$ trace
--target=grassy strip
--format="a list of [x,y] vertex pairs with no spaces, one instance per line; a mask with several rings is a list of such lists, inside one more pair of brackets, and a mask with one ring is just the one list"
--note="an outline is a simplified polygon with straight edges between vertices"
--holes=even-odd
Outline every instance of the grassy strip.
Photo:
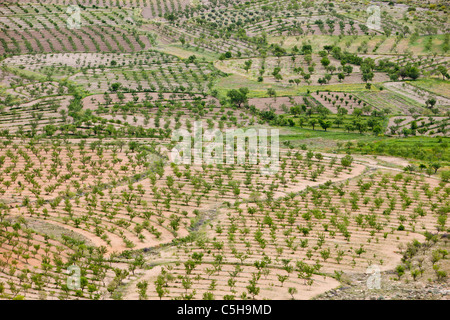
[[407,83],[413,86],[426,91],[432,94],[437,94],[447,98],[450,98],[450,81],[448,80],[439,79],[435,78],[429,78],[427,79],[421,79],[414,81],[407,81]]
[[288,96],[303,95],[317,90],[322,91],[345,92],[378,92],[379,90],[374,86],[369,90],[365,88],[365,83],[360,83],[344,84],[346,83],[324,85],[294,86],[296,85],[285,86],[269,83],[260,83],[239,75],[233,74],[227,77],[219,79],[215,84],[213,89],[217,90],[219,94],[226,95],[227,90],[238,89],[246,86],[249,90],[248,98],[256,98],[269,97],[266,90],[270,88],[275,90],[278,96]]

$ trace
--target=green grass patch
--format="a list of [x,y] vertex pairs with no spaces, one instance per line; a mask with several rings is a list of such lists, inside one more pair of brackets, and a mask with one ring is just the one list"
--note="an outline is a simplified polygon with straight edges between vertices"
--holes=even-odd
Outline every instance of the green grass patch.
[[[397,46],[397,51],[391,50],[397,36],[394,34],[388,37],[384,35],[312,35],[290,36],[269,36],[268,39],[269,44],[277,44],[290,51],[295,45],[299,46],[303,43],[311,44],[317,54],[325,45],[332,45],[341,47],[341,49],[352,53],[361,53],[387,55],[400,55],[406,53],[408,50],[417,54],[428,54],[433,53],[442,54],[446,54],[443,49],[445,35],[422,35],[412,41],[408,38],[402,39]],[[363,48],[367,48],[367,52],[364,52]],[[378,43],[378,48],[375,47]],[[375,52],[372,51],[376,48]]]
[[424,107],[424,106],[413,99],[387,90],[382,91],[374,92],[364,92],[354,93],[357,97],[365,101],[375,107],[379,109],[389,108],[394,114],[398,113],[402,115],[411,107],[420,109]]
[[412,43],[410,41],[408,44],[408,48],[417,54],[421,53],[422,54],[431,54],[429,53],[445,54],[443,48],[443,44],[445,36],[444,34],[440,35],[424,35],[420,36],[417,40]]
[[[423,163],[427,164],[435,162],[439,162],[442,167],[450,166],[450,137],[437,138],[429,137],[415,137],[401,138],[381,136],[376,136],[372,134],[362,134],[351,132],[351,133],[340,131],[326,131],[319,129],[313,130],[308,128],[290,127],[281,127],[282,133],[280,136],[280,142],[289,141],[292,145],[296,146],[307,143],[309,148],[327,151],[327,152],[334,151],[343,152],[350,151],[354,153],[380,155],[401,157],[412,160],[416,164]],[[344,144],[339,150],[336,146],[339,143]],[[352,142],[350,149],[346,146],[347,142]]]
[[388,138],[382,139],[364,147],[361,151],[371,154],[388,155],[401,157],[416,160],[421,163],[439,162],[443,165],[450,165],[450,137],[444,137],[440,138],[436,137],[408,137],[406,138]]
[[40,73],[24,69],[22,69],[18,67],[6,67],[6,71],[7,71],[16,75],[23,78],[31,80],[42,81],[47,81],[47,76],[44,75]]
[[248,98],[255,98],[270,97],[267,93],[267,89],[271,88],[275,90],[278,96],[288,96],[301,95],[318,90],[321,91],[346,92],[380,92],[374,85],[370,90],[367,90],[364,83],[345,84],[318,85],[302,86],[303,85],[295,86],[295,85],[287,87],[270,83],[259,82],[251,80],[246,77],[237,74],[233,74],[217,80],[213,89],[217,90],[221,94],[226,94],[226,92],[232,89],[238,89],[246,86],[249,90]]
[[443,96],[447,98],[450,98],[450,81],[436,78],[428,78],[426,79],[419,79],[415,81],[407,81],[407,83],[414,86],[432,93],[437,94]]
[[212,62],[218,60],[219,54],[214,53],[203,49],[196,50],[195,47],[190,46],[190,47],[183,46],[180,44],[170,44],[166,45],[160,45],[157,49],[162,52],[175,56],[182,59],[185,59],[193,55],[197,56],[197,58],[201,59],[205,58],[205,61]]
[[280,136],[280,141],[293,140],[303,139],[318,138],[324,138],[334,140],[346,141],[350,140],[363,141],[375,141],[380,140],[380,137],[368,134],[361,134],[353,132],[349,133],[345,131],[325,131],[321,129],[303,128],[294,127],[288,129],[295,134],[286,134]]

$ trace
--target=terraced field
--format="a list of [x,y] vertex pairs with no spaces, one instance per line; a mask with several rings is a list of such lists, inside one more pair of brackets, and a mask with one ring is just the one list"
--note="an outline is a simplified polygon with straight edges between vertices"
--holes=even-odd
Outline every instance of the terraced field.
[[[187,0],[9,0],[0,2],[0,300],[215,300],[388,299],[448,299],[450,184],[449,7],[447,1],[363,1]],[[380,276],[381,285],[374,289],[369,283],[373,276]]]

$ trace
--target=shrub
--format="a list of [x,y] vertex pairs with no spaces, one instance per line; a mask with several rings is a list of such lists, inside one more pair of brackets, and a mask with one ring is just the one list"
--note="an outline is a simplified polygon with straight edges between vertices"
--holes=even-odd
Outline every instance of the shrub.
[[404,274],[405,272],[405,267],[402,265],[398,265],[395,270],[398,276],[399,281],[400,279]]
[[446,171],[442,171],[441,174],[441,180],[444,182],[449,182],[450,180],[450,170],[444,170]]
[[346,157],[341,158],[341,162],[342,166],[346,167],[350,167],[353,161],[353,157],[349,155],[344,156]]

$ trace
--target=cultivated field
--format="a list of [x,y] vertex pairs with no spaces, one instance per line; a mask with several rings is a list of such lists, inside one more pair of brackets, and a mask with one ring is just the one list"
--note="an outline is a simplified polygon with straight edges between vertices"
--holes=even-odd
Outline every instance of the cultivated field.
[[[450,186],[450,42],[449,3],[444,1],[362,1],[198,0],[37,0],[0,1],[0,300],[80,300],[138,299],[142,300],[383,299],[448,299]],[[381,276],[381,286],[375,289],[366,284],[375,270]]]

